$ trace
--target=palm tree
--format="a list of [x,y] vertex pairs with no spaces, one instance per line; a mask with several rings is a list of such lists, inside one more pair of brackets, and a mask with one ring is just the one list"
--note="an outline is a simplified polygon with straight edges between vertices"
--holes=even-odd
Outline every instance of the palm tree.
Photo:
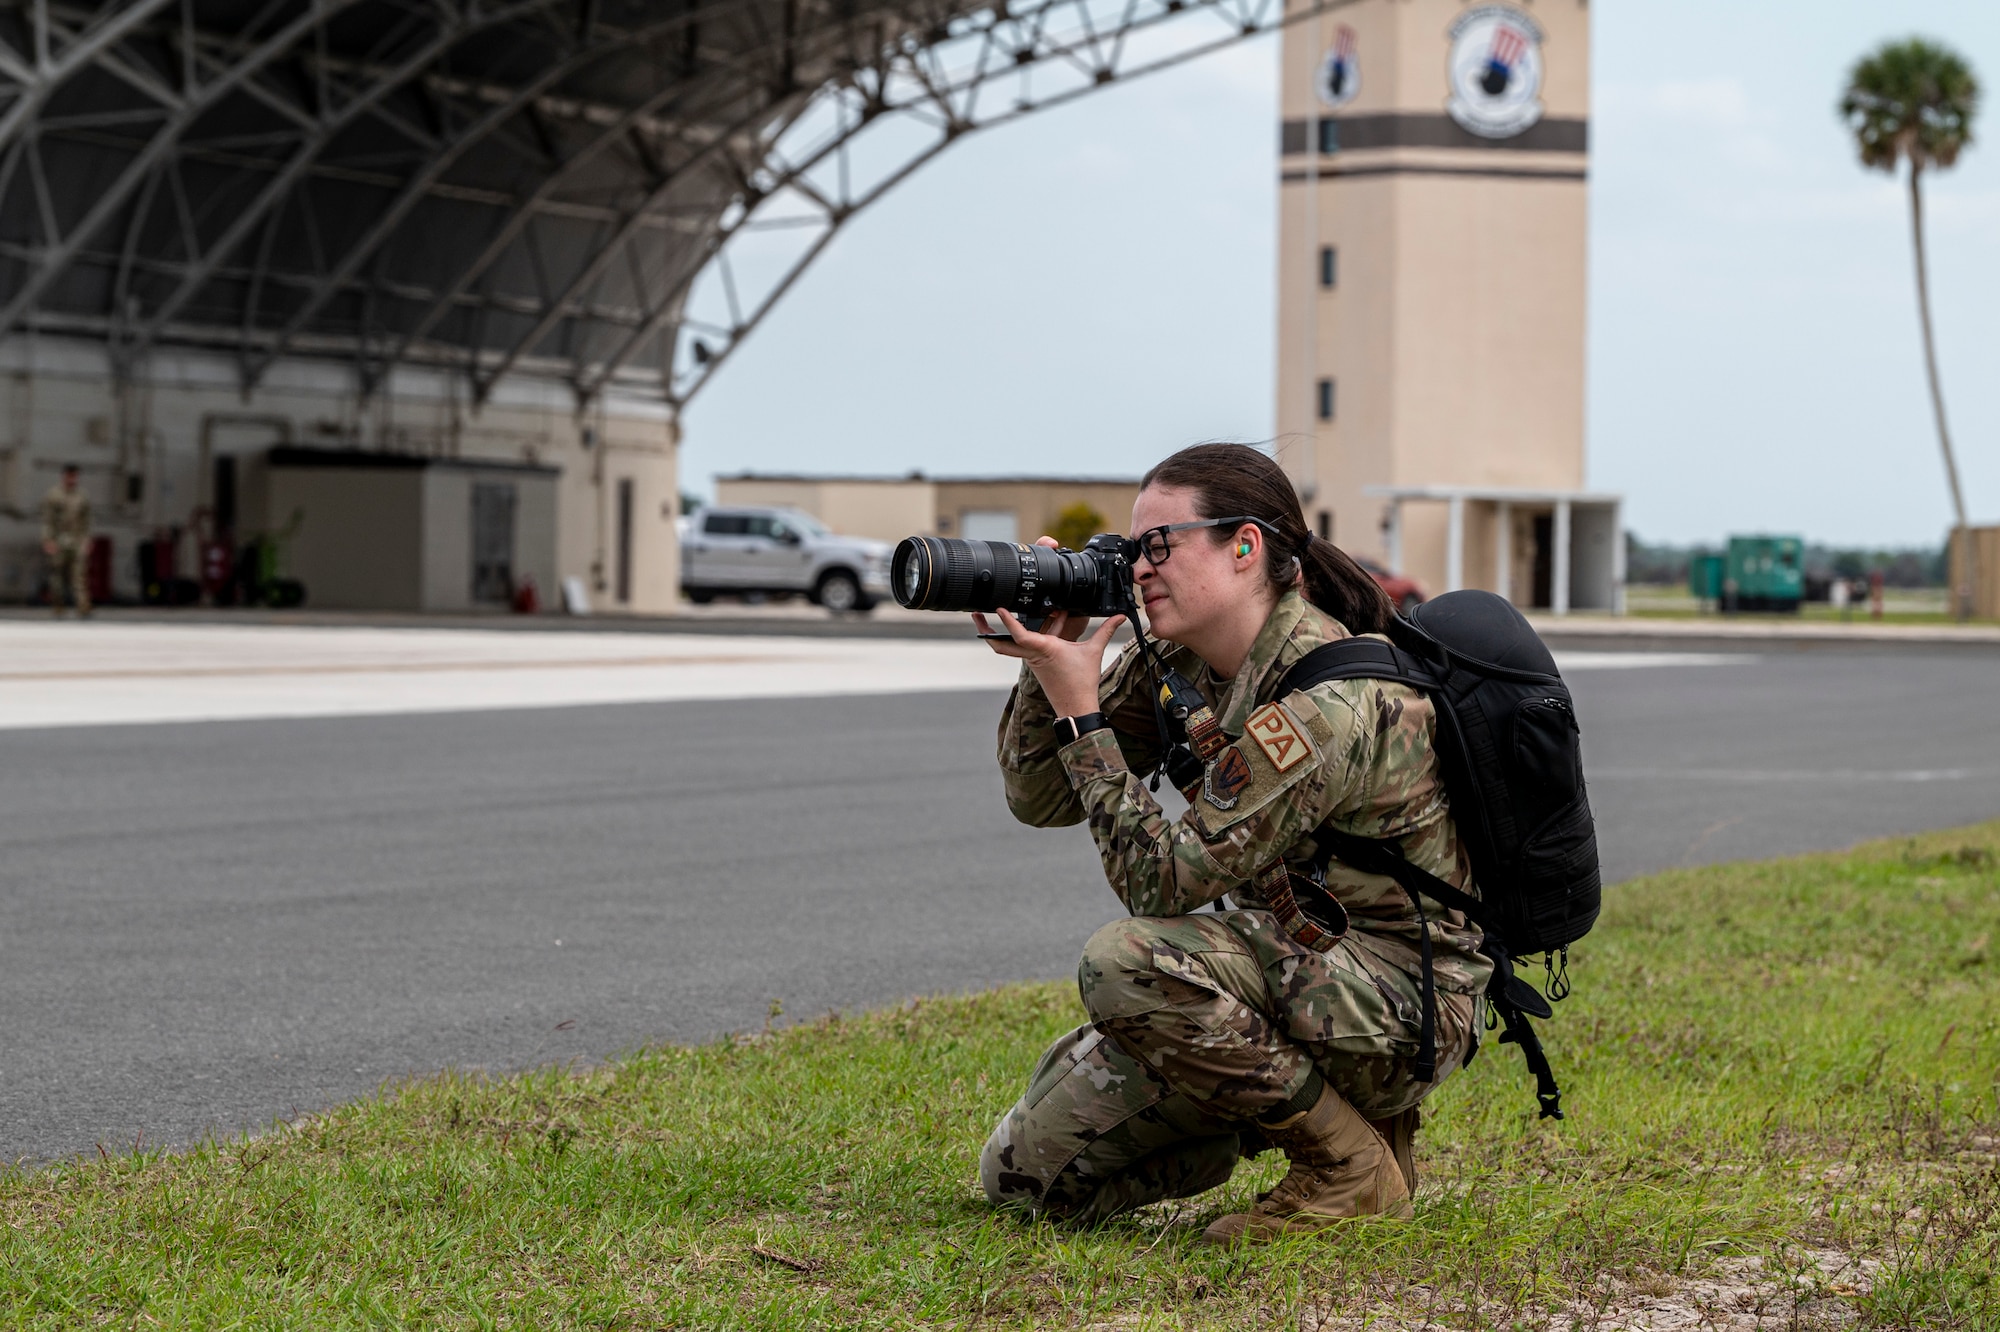
[[1961,584],[1954,592],[1955,613],[1961,620],[1970,613],[1971,554],[1965,505],[1947,426],[1936,360],[1928,296],[1921,181],[1924,170],[1950,168],[1971,139],[1971,125],[1980,95],[1977,81],[1968,63],[1947,47],[1915,37],[1886,44],[1854,65],[1838,109],[1854,134],[1862,164],[1894,174],[1902,160],[1909,161],[1909,190],[1914,238],[1918,303],[1929,387],[1955,513],[1954,542],[1964,542]]

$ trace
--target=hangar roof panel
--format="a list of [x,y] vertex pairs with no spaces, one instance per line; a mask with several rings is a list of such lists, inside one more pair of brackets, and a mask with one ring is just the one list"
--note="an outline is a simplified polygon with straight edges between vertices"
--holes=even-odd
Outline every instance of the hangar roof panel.
[[512,0],[414,5],[398,0],[0,0],[0,336],[29,327],[100,338],[125,374],[163,344],[224,351],[248,392],[280,362],[300,357],[348,364],[365,398],[399,365],[437,366],[464,377],[479,402],[514,373],[566,382],[580,403],[638,391],[678,408],[706,380],[845,223],[924,162],[967,134],[1350,2],[1336,0],[812,0]]

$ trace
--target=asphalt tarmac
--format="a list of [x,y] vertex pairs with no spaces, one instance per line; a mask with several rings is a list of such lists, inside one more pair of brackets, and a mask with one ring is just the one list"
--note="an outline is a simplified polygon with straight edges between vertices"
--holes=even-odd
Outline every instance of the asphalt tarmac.
[[[868,697],[672,702],[446,714],[16,730],[0,738],[0,1012],[0,1158],[32,1161],[251,1129],[365,1094],[384,1082],[449,1066],[496,1069],[609,1056],[651,1041],[696,1041],[763,1025],[775,1000],[791,1018],[1070,972],[1083,938],[1118,912],[1083,829],[1027,830],[1010,821],[990,754],[1000,695],[976,690]],[[1607,875],[1613,881],[1669,866],[1801,851],[2000,816],[2000,651],[1830,649],[1773,651],[1731,662],[1575,672]]]

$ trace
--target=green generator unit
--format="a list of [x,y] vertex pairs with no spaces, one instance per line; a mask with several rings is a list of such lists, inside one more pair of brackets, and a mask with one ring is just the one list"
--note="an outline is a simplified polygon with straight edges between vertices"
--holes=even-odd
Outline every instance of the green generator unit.
[[1725,611],[1797,613],[1803,596],[1803,539],[1795,536],[1731,536],[1723,563],[1719,605]]
[[1722,597],[1725,557],[1718,554],[1697,554],[1691,558],[1689,569],[1689,592],[1698,602],[1719,605]]

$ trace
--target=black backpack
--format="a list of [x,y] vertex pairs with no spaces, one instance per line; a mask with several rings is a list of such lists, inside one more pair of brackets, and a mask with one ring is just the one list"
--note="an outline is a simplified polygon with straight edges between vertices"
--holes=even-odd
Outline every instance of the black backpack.
[[1513,972],[1512,959],[1544,953],[1551,999],[1567,997],[1567,946],[1588,932],[1600,911],[1601,883],[1594,827],[1581,767],[1580,736],[1573,703],[1548,648],[1512,603],[1488,591],[1464,590],[1441,595],[1391,623],[1388,642],[1354,637],[1322,645],[1293,665],[1280,683],[1280,697],[1331,680],[1366,678],[1398,681],[1425,693],[1436,709],[1435,750],[1459,834],[1466,842],[1481,898],[1475,899],[1403,858],[1397,846],[1322,827],[1316,834],[1322,857],[1394,878],[1409,894],[1422,926],[1423,1010],[1417,1077],[1425,1082],[1435,1078],[1435,997],[1425,896],[1465,915],[1486,932],[1482,949],[1496,964],[1486,997],[1505,1030],[1500,1041],[1519,1044],[1536,1079],[1541,1118],[1561,1118],[1560,1093],[1529,1018],[1553,1016],[1547,998]]

